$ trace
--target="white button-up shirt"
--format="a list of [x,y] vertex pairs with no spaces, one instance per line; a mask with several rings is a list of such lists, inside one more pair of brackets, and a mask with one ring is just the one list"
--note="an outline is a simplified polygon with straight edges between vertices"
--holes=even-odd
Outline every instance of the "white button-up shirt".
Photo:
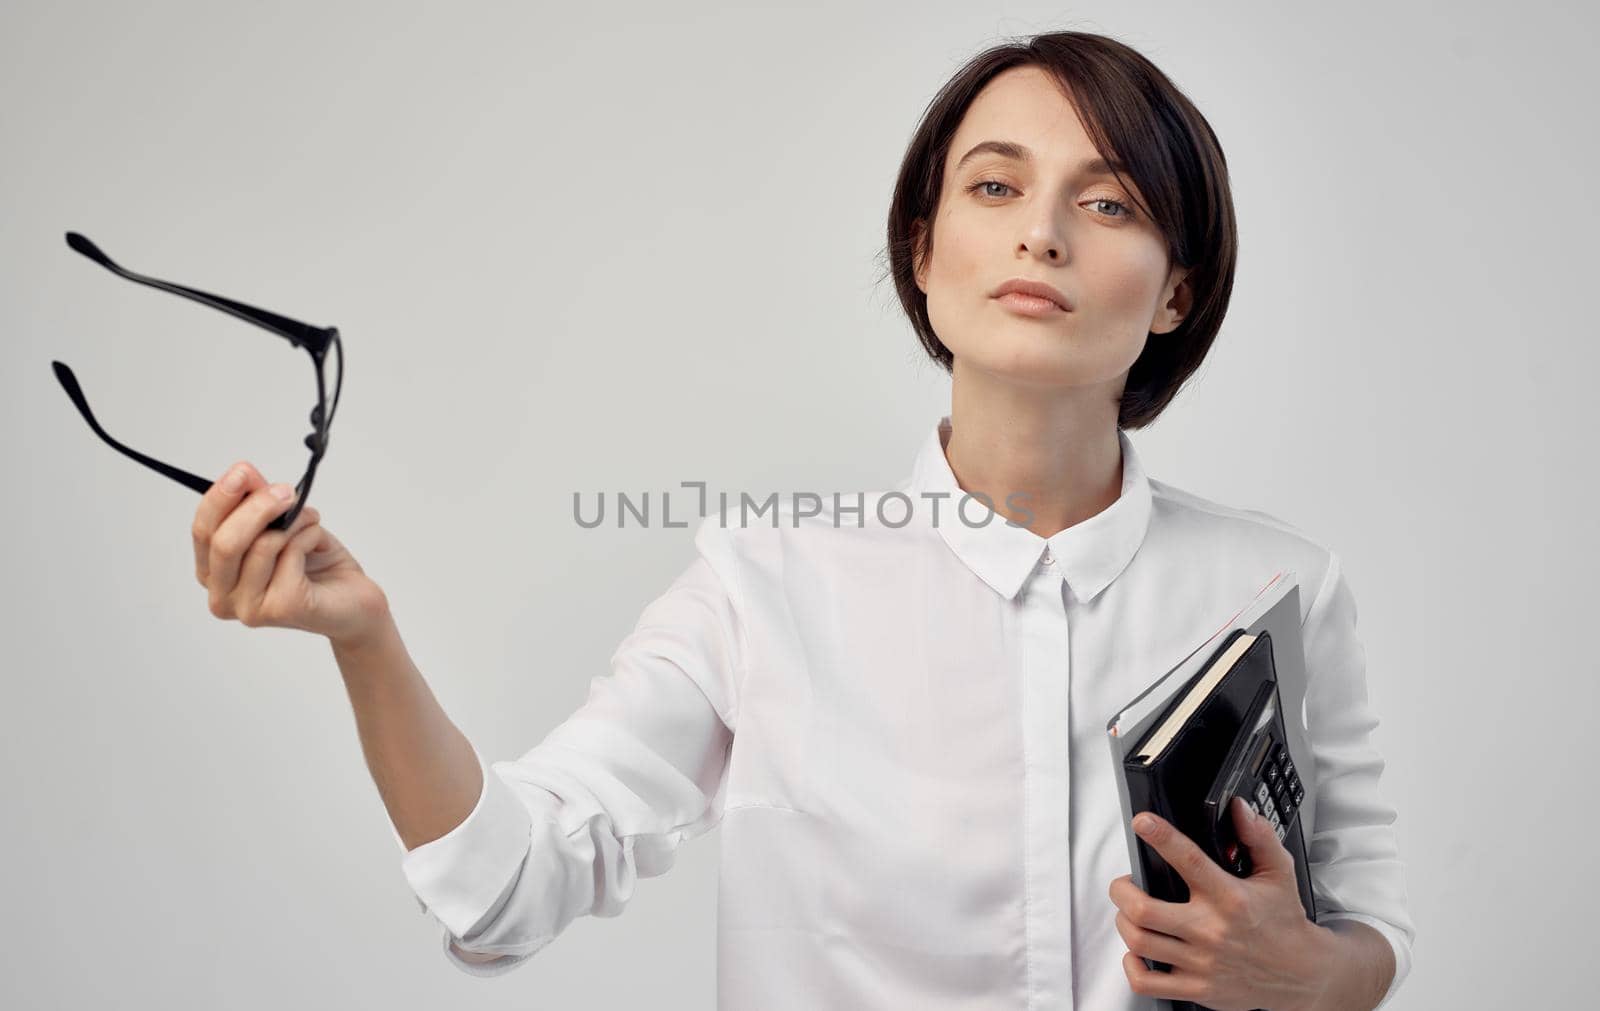
[[693,563],[643,612],[578,711],[518,760],[487,764],[478,805],[452,832],[403,854],[403,872],[422,905],[442,924],[446,957],[469,974],[503,974],[542,949],[578,915],[618,916],[640,879],[668,871],[678,845],[720,825],[717,1004],[725,1010],[1151,1008],[1128,987],[1109,885],[1130,867],[1105,728],[1109,718],[1207,638],[1281,569],[1299,573],[1307,676],[1306,715],[1316,777],[1316,830],[1308,851],[1321,924],[1340,917],[1368,923],[1390,940],[1398,964],[1390,996],[1410,970],[1413,935],[1390,807],[1383,799],[1354,600],[1336,554],[1270,514],[1220,505],[1147,477],[1125,431],[1120,498],[1100,513],[1046,539],[1009,522],[958,487],[944,452],[951,420],[944,416],[923,441],[909,478],[892,491],[831,496],[791,500],[746,523],[734,505],[698,524]]

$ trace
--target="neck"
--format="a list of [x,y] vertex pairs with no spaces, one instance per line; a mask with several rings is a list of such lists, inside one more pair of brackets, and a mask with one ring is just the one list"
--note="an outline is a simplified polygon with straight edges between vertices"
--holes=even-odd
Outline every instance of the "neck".
[[987,496],[997,513],[1045,538],[1102,512],[1119,499],[1122,480],[1122,458],[1117,429],[1117,397],[1107,397],[1103,388],[1084,388],[1064,397],[1059,388],[1030,390],[974,371],[963,370],[958,357],[953,371],[951,425],[944,443],[945,455],[958,484],[965,492]]

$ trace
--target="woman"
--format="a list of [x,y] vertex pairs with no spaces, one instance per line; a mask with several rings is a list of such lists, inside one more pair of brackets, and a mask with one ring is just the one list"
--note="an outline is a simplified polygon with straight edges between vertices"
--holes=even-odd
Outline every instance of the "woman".
[[[1225,1008],[1370,1008],[1387,999],[1408,970],[1413,930],[1379,774],[1352,595],[1335,554],[1271,515],[1221,506],[1147,477],[1125,431],[1152,423],[1202,361],[1225,315],[1236,260],[1234,222],[1223,155],[1205,120],[1157,68],[1122,43],[1069,31],[992,49],[970,62],[931,103],[905,157],[889,217],[889,256],[899,295],[927,352],[952,375],[952,411],[927,433],[908,478],[893,490],[747,522],[727,510],[700,523],[695,561],[641,616],[580,710],[520,759],[488,766],[440,709],[401,643],[384,596],[310,509],[283,534],[263,530],[285,507],[247,463],[204,497],[194,522],[197,571],[218,616],[327,634],[347,683],[369,767],[391,817],[410,886],[443,927],[447,957],[471,974],[503,974],[543,948],[579,915],[617,916],[640,878],[665,873],[680,842],[722,826],[718,1003],[739,1008],[1141,1007],[1157,996]],[[1270,829],[1234,810],[1257,871],[1234,879],[1160,822],[1147,841],[1187,872],[1189,902],[1157,903],[1131,883],[1104,722],[1283,568],[1300,574],[1319,830],[1309,846],[1320,917],[1307,920],[1294,889],[1292,862]]]

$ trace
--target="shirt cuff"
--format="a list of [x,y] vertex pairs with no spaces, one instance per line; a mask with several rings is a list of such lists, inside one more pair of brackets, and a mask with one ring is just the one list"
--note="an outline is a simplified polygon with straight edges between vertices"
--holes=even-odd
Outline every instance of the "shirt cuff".
[[[408,851],[407,847],[393,824],[392,817],[388,821],[392,836],[403,860]],[[421,898],[414,896],[418,905],[420,913],[427,913],[427,907]],[[479,805],[482,803],[482,790],[480,793]],[[480,758],[480,768],[482,763]]]
[[492,907],[519,872],[531,844],[532,816],[511,787],[486,764],[474,746],[483,781],[479,798],[468,817],[449,832],[406,853],[392,822],[390,828],[403,852],[401,868],[423,911],[430,911],[457,940],[465,936]]
[[491,977],[506,974],[546,945],[554,938],[547,938],[535,948],[527,952],[518,954],[503,954],[489,961],[470,961],[463,957],[463,951],[456,946],[455,940],[447,929],[441,932],[444,952],[449,962],[462,971],[471,975],[483,977]]
[[1379,1011],[1388,1004],[1410,970],[1412,962],[1410,945],[1404,934],[1392,925],[1376,917],[1359,913],[1343,911],[1331,911],[1320,915],[1316,921],[1320,926],[1334,919],[1352,920],[1366,924],[1381,933],[1389,943],[1394,952],[1395,962],[1395,971],[1387,990],[1373,1011]]

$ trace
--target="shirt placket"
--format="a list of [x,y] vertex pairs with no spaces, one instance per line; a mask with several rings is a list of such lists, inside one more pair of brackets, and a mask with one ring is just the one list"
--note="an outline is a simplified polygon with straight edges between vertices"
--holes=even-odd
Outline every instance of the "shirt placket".
[[1022,591],[1017,602],[1023,662],[1021,691],[1024,745],[1026,934],[1028,951],[1027,1008],[1072,1008],[1071,859],[1068,817],[1070,797],[1069,753],[1070,643],[1064,596],[1065,584],[1058,565],[1047,551]]

